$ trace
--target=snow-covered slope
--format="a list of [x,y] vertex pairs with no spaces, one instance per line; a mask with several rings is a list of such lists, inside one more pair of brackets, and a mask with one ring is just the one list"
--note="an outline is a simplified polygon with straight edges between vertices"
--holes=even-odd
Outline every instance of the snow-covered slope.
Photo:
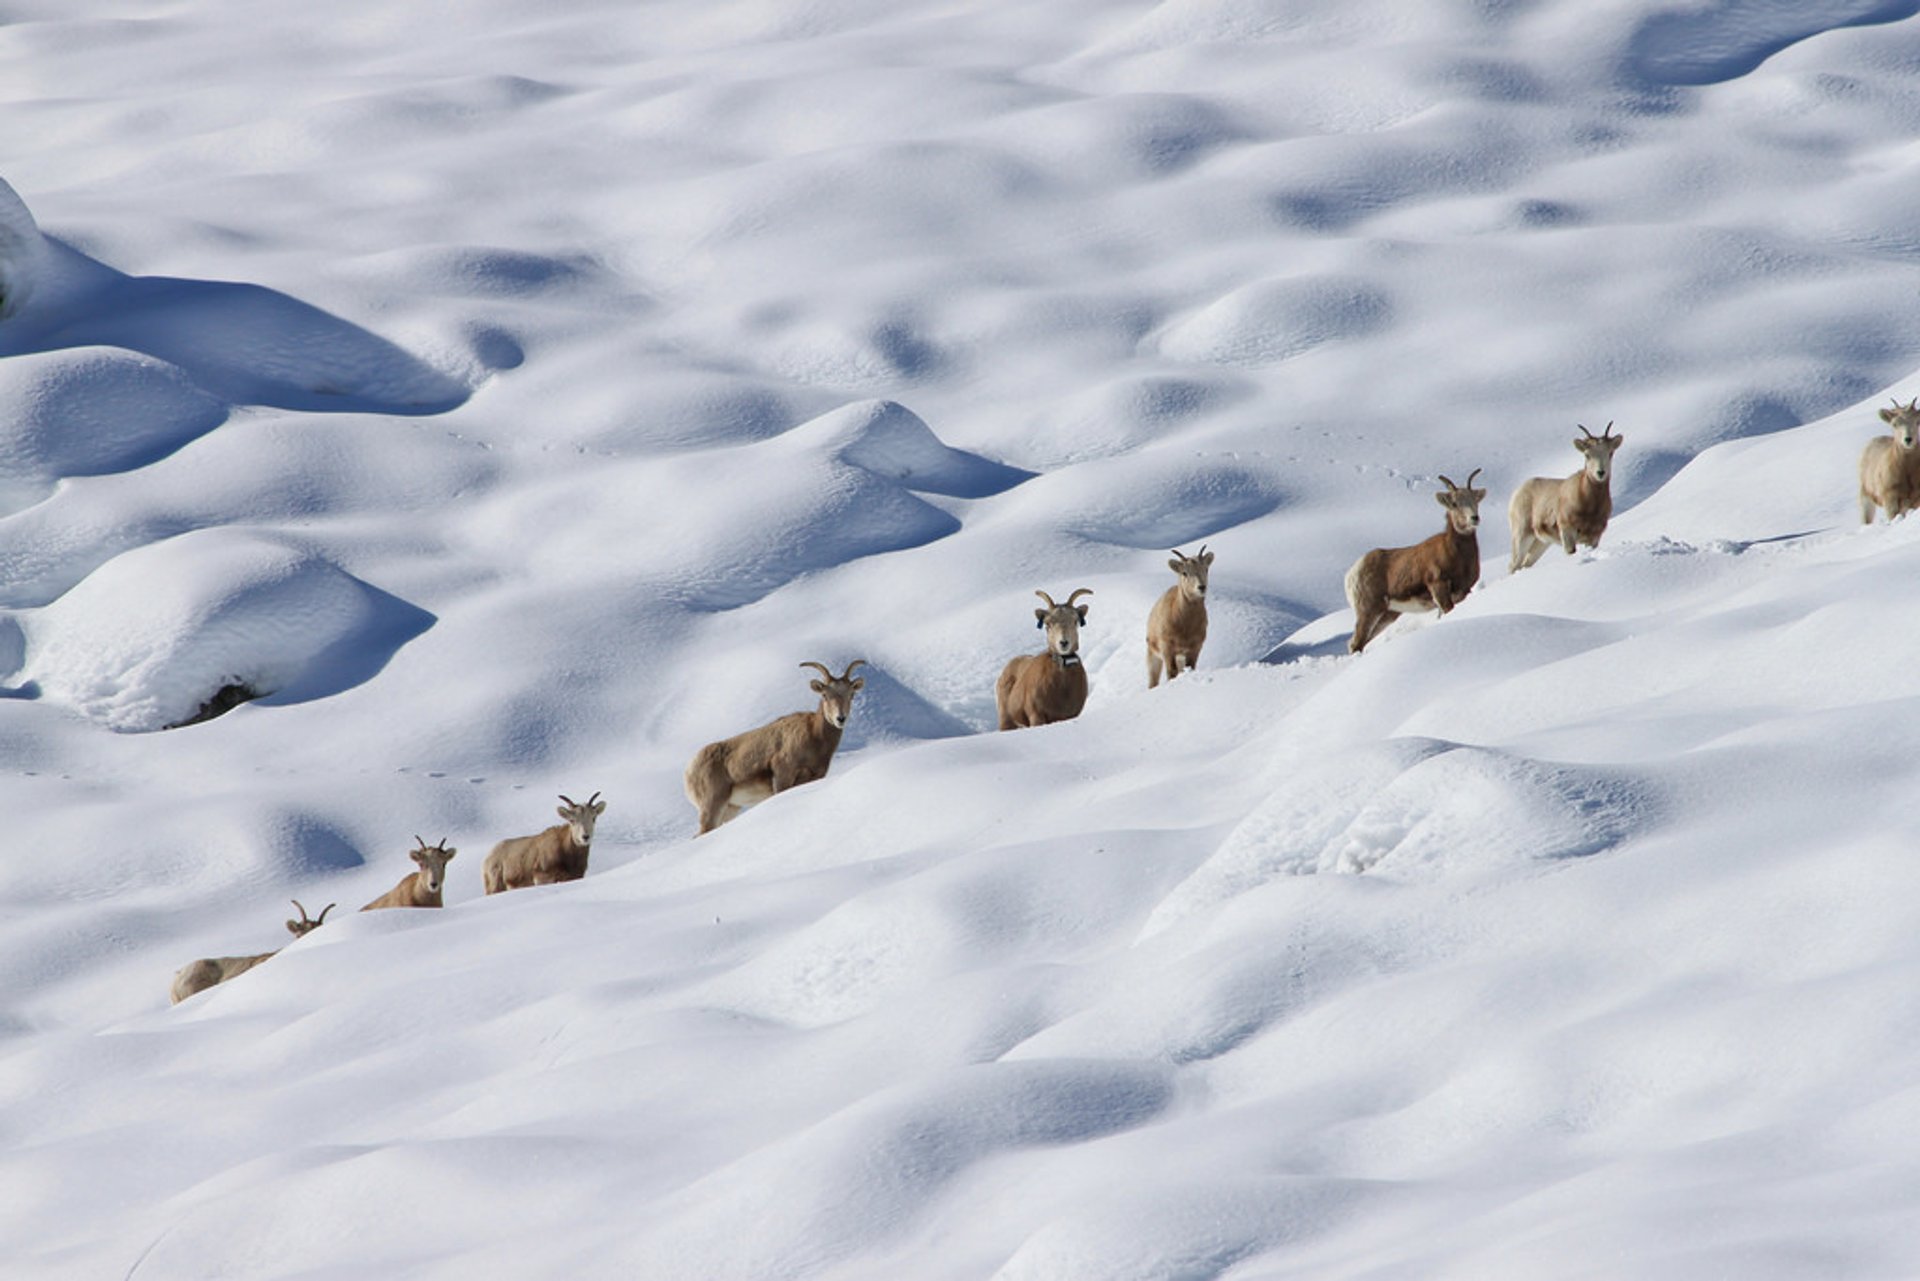
[[[132,16],[104,0],[21,0],[0,24],[0,569],[0,1276],[42,1278],[1184,1279],[1906,1277],[1919,1273],[1920,887],[1903,803],[1920,781],[1920,525],[1857,527],[1853,465],[1887,397],[1920,395],[1919,5],[1331,0],[746,3],[174,6]],[[698,745],[809,702],[801,661],[858,659],[868,679],[833,773],[696,842],[679,772]],[[1483,586],[1444,621],[1405,621],[1349,659],[1340,575],[1360,551],[1437,531],[1435,475],[1489,483]],[[1572,470],[1575,422],[1625,434],[1604,548],[1506,574],[1504,497],[1524,476]],[[1035,641],[1032,593],[1084,587],[1092,701],[1077,722],[989,735],[996,670]],[[608,800],[585,882],[483,898],[478,869],[492,841],[549,824],[558,792]],[[1203,669],[1149,693],[1141,640],[1170,546],[1218,551]],[[290,898],[334,917],[244,978],[169,1008],[170,973],[189,959],[279,947]],[[414,835],[457,845],[444,912],[353,913],[399,878]],[[180,729],[225,687],[261,698]]]

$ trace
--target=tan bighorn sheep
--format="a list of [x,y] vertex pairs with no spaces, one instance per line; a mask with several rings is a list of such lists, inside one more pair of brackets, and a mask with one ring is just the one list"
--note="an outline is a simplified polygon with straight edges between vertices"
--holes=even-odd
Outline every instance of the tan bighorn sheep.
[[1612,512],[1610,482],[1612,457],[1625,438],[1613,435],[1611,420],[1598,438],[1581,424],[1576,424],[1584,435],[1572,442],[1584,457],[1583,468],[1567,478],[1536,477],[1526,480],[1515,491],[1508,506],[1511,537],[1510,574],[1531,566],[1556,542],[1571,556],[1580,544],[1597,547]]
[[[194,994],[238,976],[277,954],[277,950],[255,955],[200,959],[190,963],[176,972],[171,985],[171,1002],[176,1005]],[[297,900],[291,900],[300,913],[300,920],[286,920],[286,928],[298,939],[323,923],[327,913],[337,905],[329,903],[317,918],[309,918],[307,911]]]
[[1413,546],[1389,549],[1379,548],[1368,551],[1349,569],[1344,588],[1357,617],[1349,649],[1356,654],[1402,613],[1436,610],[1443,616],[1477,583],[1481,567],[1478,545],[1479,504],[1488,491],[1472,487],[1480,469],[1476,467],[1464,486],[1440,476],[1447,489],[1434,495],[1447,512],[1447,529]]
[[1041,654],[1017,656],[1006,664],[999,676],[995,688],[999,730],[1045,725],[1074,718],[1082,711],[1088,695],[1088,680],[1078,652],[1079,629],[1086,621],[1088,606],[1074,604],[1080,596],[1093,594],[1090,588],[1075,589],[1064,603],[1056,604],[1047,592],[1035,591],[1047,607],[1035,610],[1038,626],[1046,631],[1047,647]]
[[1860,510],[1863,524],[1872,524],[1876,508],[1884,508],[1889,522],[1920,505],[1920,430],[1920,398],[1902,406],[1895,398],[1893,408],[1879,410],[1880,418],[1893,428],[1892,435],[1876,437],[1869,441],[1860,460]]
[[1215,557],[1205,546],[1192,558],[1175,548],[1168,563],[1179,579],[1157,600],[1150,613],[1147,629],[1147,660],[1150,689],[1158,685],[1164,664],[1168,681],[1195,666],[1207,634],[1208,619],[1205,601],[1210,567]]
[[363,907],[361,911],[388,908],[439,908],[443,906],[443,891],[446,865],[458,851],[446,846],[444,836],[440,843],[430,846],[416,834],[416,846],[409,854],[420,870],[405,876],[391,889]]
[[576,803],[562,793],[557,813],[563,821],[531,836],[504,839],[495,845],[483,863],[484,892],[489,895],[511,889],[582,879],[586,873],[594,827],[607,803],[596,801],[600,794],[596,790],[585,804]]
[[818,669],[823,679],[811,679],[808,687],[821,697],[817,710],[789,713],[766,724],[700,748],[685,770],[684,789],[699,814],[698,836],[738,816],[742,810],[796,786],[818,780],[827,773],[849,719],[854,696],[865,684],[851,674],[867,660],[853,660],[838,677],[820,662],[802,662],[799,667]]

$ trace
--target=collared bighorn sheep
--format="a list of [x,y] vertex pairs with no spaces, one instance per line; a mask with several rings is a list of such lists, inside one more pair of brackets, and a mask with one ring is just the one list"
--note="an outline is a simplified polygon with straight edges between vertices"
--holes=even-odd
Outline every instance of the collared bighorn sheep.
[[1035,610],[1038,626],[1046,631],[1047,647],[1041,654],[1017,656],[1006,664],[995,683],[999,730],[1043,725],[1074,718],[1082,711],[1088,695],[1088,680],[1078,651],[1079,629],[1086,621],[1088,606],[1074,604],[1080,596],[1093,594],[1090,588],[1074,589],[1065,602],[1056,604],[1047,592],[1035,590],[1047,607]]
[[1157,600],[1150,613],[1147,629],[1147,660],[1150,689],[1158,685],[1164,665],[1168,681],[1195,666],[1206,637],[1208,622],[1206,603],[1209,569],[1215,557],[1205,546],[1192,558],[1175,548],[1168,563],[1179,579]]
[[1863,524],[1872,524],[1876,508],[1884,508],[1889,522],[1920,505],[1920,411],[1920,398],[1902,406],[1896,399],[1892,407],[1879,410],[1880,418],[1893,428],[1891,435],[1876,437],[1869,441],[1860,460],[1860,509]]
[[420,869],[405,876],[391,889],[363,907],[361,911],[388,908],[438,908],[443,906],[443,891],[446,865],[458,851],[445,845],[445,837],[436,845],[429,845],[416,834],[416,846],[409,855]]
[[1584,457],[1582,469],[1565,478],[1536,477],[1526,480],[1515,491],[1508,506],[1511,537],[1510,573],[1532,566],[1556,542],[1571,556],[1580,544],[1596,548],[1612,513],[1610,478],[1612,457],[1625,438],[1613,435],[1611,420],[1598,438],[1581,424],[1577,424],[1584,435],[1572,442]]
[[1476,584],[1481,569],[1478,545],[1479,504],[1488,491],[1472,487],[1480,469],[1475,469],[1464,486],[1440,476],[1447,489],[1434,496],[1447,512],[1447,528],[1413,547],[1371,549],[1357,560],[1345,577],[1345,592],[1357,618],[1349,647],[1355,654],[1403,613],[1436,610],[1443,616]]
[[[256,955],[198,959],[176,971],[171,987],[171,1003],[178,1004],[192,995],[242,974],[277,954],[276,950]],[[316,918],[309,918],[307,911],[297,900],[291,900],[300,913],[300,920],[286,920],[286,928],[298,939],[323,923],[327,913],[337,905],[329,903]]]
[[745,808],[793,787],[825,777],[849,719],[854,695],[864,687],[864,680],[851,675],[866,660],[853,660],[838,677],[820,662],[802,662],[799,667],[818,669],[823,679],[812,679],[808,687],[821,697],[818,709],[787,714],[759,727],[707,745],[695,754],[684,773],[684,791],[699,813],[698,834],[704,834],[735,817]]
[[586,873],[595,823],[606,807],[596,790],[585,804],[577,803],[561,793],[557,813],[563,821],[533,835],[502,840],[495,845],[483,863],[483,882],[485,893],[490,895],[511,889],[582,879]]

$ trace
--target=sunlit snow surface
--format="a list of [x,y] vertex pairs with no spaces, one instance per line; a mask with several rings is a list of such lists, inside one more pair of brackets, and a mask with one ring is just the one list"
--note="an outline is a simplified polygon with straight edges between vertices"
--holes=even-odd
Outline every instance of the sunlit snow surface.
[[[247,4],[18,0],[0,15],[0,813],[0,1277],[70,1281],[655,1281],[1401,1281],[1888,1281],[1920,1275],[1920,874],[1910,804],[1920,787],[1920,524],[1858,526],[1854,464],[1889,398],[1920,396],[1920,5],[1874,0],[1270,0],[901,0]],[[867,682],[832,774],[695,843],[680,771],[699,745],[811,703],[803,662],[860,659]],[[1446,620],[1403,620],[1353,660],[1340,578],[1359,552],[1437,532],[1436,477],[1484,470],[1483,585]],[[1508,576],[1504,500],[1522,478],[1573,470],[1576,423],[1625,434],[1604,546]],[[1049,729],[990,735],[996,671],[1037,644],[1034,592],[1090,587],[1085,716]],[[584,883],[481,896],[485,851],[598,789],[608,803]],[[1172,547],[1218,552],[1201,671],[1147,692],[1143,631]],[[354,912],[405,874],[415,837],[456,845],[443,912]],[[235,982],[169,1007],[177,966],[281,946],[293,898],[330,921]],[[215,720],[170,730],[231,684],[263,696]]]

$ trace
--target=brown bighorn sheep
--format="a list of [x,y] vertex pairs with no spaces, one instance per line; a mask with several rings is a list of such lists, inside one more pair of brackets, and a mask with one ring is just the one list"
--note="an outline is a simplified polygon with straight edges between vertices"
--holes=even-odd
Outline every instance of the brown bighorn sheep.
[[[277,954],[277,950],[255,955],[200,959],[190,963],[176,972],[171,987],[171,1002],[176,1005],[194,994],[238,976]],[[323,923],[327,913],[337,905],[329,903],[317,918],[309,918],[307,911],[297,900],[291,900],[300,912],[300,920],[286,920],[286,928],[298,939]]]
[[825,777],[849,719],[854,695],[864,687],[864,679],[852,678],[852,672],[867,661],[854,659],[838,677],[820,662],[802,662],[800,668],[816,668],[824,679],[812,679],[808,687],[821,697],[817,710],[790,713],[766,724],[703,747],[693,757],[684,775],[684,791],[699,813],[698,836],[738,816],[743,809],[793,787]]
[[444,839],[436,845],[430,846],[416,834],[416,847],[409,854],[420,870],[405,876],[391,889],[363,907],[361,911],[388,908],[438,908],[443,906],[443,891],[446,865],[457,853],[456,849],[447,847]]
[[1480,571],[1477,531],[1480,503],[1488,492],[1472,486],[1481,469],[1475,468],[1464,486],[1440,476],[1447,489],[1434,496],[1447,512],[1447,529],[1413,546],[1389,549],[1379,548],[1368,551],[1348,570],[1344,589],[1357,617],[1349,649],[1356,654],[1402,613],[1436,610],[1443,616],[1476,584]]
[[1168,681],[1195,666],[1206,637],[1208,621],[1205,601],[1210,567],[1215,557],[1205,546],[1192,558],[1175,548],[1168,563],[1179,579],[1157,600],[1150,613],[1147,629],[1147,659],[1150,689],[1158,685],[1164,663]]
[[1863,524],[1872,524],[1876,508],[1885,508],[1889,522],[1920,505],[1920,427],[1920,398],[1902,406],[1896,399],[1892,408],[1879,410],[1880,418],[1892,427],[1893,435],[1876,437],[1869,441],[1860,460],[1860,510]]
[[586,873],[593,833],[597,819],[606,807],[597,790],[583,805],[562,794],[557,812],[562,822],[533,835],[502,840],[495,845],[483,863],[484,892],[489,895],[511,889],[582,879]]
[[1047,649],[1038,655],[1021,655],[1007,662],[999,676],[995,688],[999,730],[1043,725],[1074,718],[1082,711],[1088,695],[1088,680],[1078,652],[1079,629],[1086,621],[1088,607],[1074,605],[1079,596],[1092,594],[1091,588],[1075,589],[1064,603],[1056,604],[1044,590],[1035,592],[1046,604],[1046,608],[1036,609],[1037,625],[1047,633]]
[[1579,543],[1596,548],[1611,516],[1610,474],[1612,457],[1625,438],[1613,435],[1611,420],[1598,438],[1581,424],[1577,424],[1584,435],[1572,442],[1584,457],[1583,468],[1567,478],[1533,477],[1522,483],[1515,491],[1508,506],[1511,537],[1510,574],[1531,566],[1556,542],[1571,556]]

